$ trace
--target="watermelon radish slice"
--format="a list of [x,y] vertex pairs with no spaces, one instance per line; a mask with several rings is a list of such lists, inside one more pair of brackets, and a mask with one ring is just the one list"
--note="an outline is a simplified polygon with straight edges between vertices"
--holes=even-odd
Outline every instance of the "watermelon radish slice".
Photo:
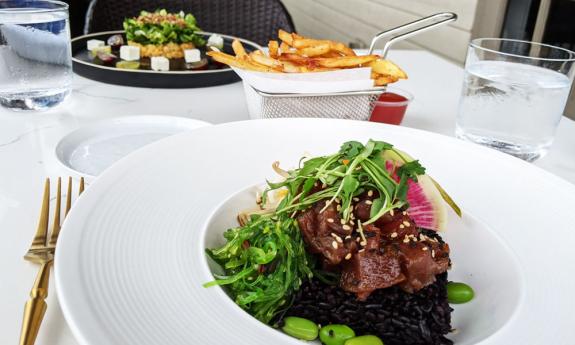
[[[408,187],[407,196],[407,200],[409,204],[408,213],[418,227],[429,229],[437,231],[441,231],[445,229],[447,218],[447,212],[441,195],[428,175],[419,175],[417,183],[409,178],[407,183]],[[401,165],[389,159],[386,163],[386,169],[392,173],[393,178],[399,181],[399,177],[395,174],[395,170]]]
[[[408,185],[407,200],[410,206],[408,210],[409,215],[419,227],[440,231],[445,229],[447,218],[447,213],[444,202],[451,206],[457,215],[461,217],[461,213],[460,209],[442,187],[428,175],[419,175],[417,183],[408,179]],[[386,161],[386,169],[392,173],[394,178],[398,180],[395,170],[406,162],[415,160],[404,152],[395,149],[384,151],[383,157]]]

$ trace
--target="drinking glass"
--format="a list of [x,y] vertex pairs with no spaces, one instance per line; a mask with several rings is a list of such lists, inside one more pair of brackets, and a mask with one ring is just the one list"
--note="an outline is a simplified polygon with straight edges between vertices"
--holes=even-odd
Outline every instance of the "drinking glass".
[[469,46],[465,67],[465,74],[456,125],[456,136],[460,138],[494,148],[528,161],[533,161],[545,154],[551,145],[559,122],[567,102],[575,72],[575,53],[566,49],[538,43],[506,39],[482,38],[472,40]]
[[50,108],[62,102],[70,94],[72,78],[70,34],[68,16],[68,5],[64,2],[49,0],[0,0],[0,105],[15,110],[40,110]]

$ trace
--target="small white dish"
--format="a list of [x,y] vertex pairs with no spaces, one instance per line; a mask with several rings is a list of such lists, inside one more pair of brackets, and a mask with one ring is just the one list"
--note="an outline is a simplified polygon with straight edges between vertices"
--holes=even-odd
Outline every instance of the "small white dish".
[[117,161],[132,152],[146,145],[169,136],[193,129],[210,125],[204,121],[180,117],[157,115],[140,115],[104,120],[72,131],[60,140],[55,149],[55,153],[59,162],[72,173],[87,177],[95,177]]

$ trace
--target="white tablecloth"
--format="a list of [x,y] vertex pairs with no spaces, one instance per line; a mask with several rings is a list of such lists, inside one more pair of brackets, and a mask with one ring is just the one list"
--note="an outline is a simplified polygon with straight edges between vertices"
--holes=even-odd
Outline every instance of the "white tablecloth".
[[[103,119],[140,114],[161,114],[201,119],[215,124],[249,119],[241,83],[200,89],[148,89],[125,87],[104,84],[76,76],[73,95],[66,104],[44,113],[16,113],[0,110],[0,228],[1,236],[0,253],[0,344],[17,344],[19,335],[23,308],[38,268],[22,259],[35,230],[40,204],[43,181],[46,176],[54,177],[67,174],[55,159],[54,148],[60,138],[74,129]],[[448,135],[454,135],[455,117],[461,88],[462,68],[430,53],[422,51],[392,51],[389,57],[402,66],[409,74],[409,80],[398,82],[397,86],[412,92],[416,97],[409,108],[403,125]],[[575,184],[575,122],[563,117],[559,127],[555,143],[547,156],[539,160],[535,164]],[[47,302],[49,306],[37,340],[38,345],[68,345],[77,344],[63,318],[52,284]]]

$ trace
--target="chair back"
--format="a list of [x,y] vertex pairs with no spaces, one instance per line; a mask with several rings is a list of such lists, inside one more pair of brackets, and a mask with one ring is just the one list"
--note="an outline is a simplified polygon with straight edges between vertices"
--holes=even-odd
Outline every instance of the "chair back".
[[124,18],[138,16],[141,10],[152,11],[163,7],[170,12],[176,12],[183,11],[187,13],[191,13],[196,17],[198,25],[203,31],[213,32],[235,36],[250,40],[264,46],[272,39],[276,39],[278,29],[283,29],[289,32],[295,31],[292,20],[287,10],[279,0],[165,0],[161,1],[153,0],[92,0],[86,15],[84,33],[99,32],[121,30]]

